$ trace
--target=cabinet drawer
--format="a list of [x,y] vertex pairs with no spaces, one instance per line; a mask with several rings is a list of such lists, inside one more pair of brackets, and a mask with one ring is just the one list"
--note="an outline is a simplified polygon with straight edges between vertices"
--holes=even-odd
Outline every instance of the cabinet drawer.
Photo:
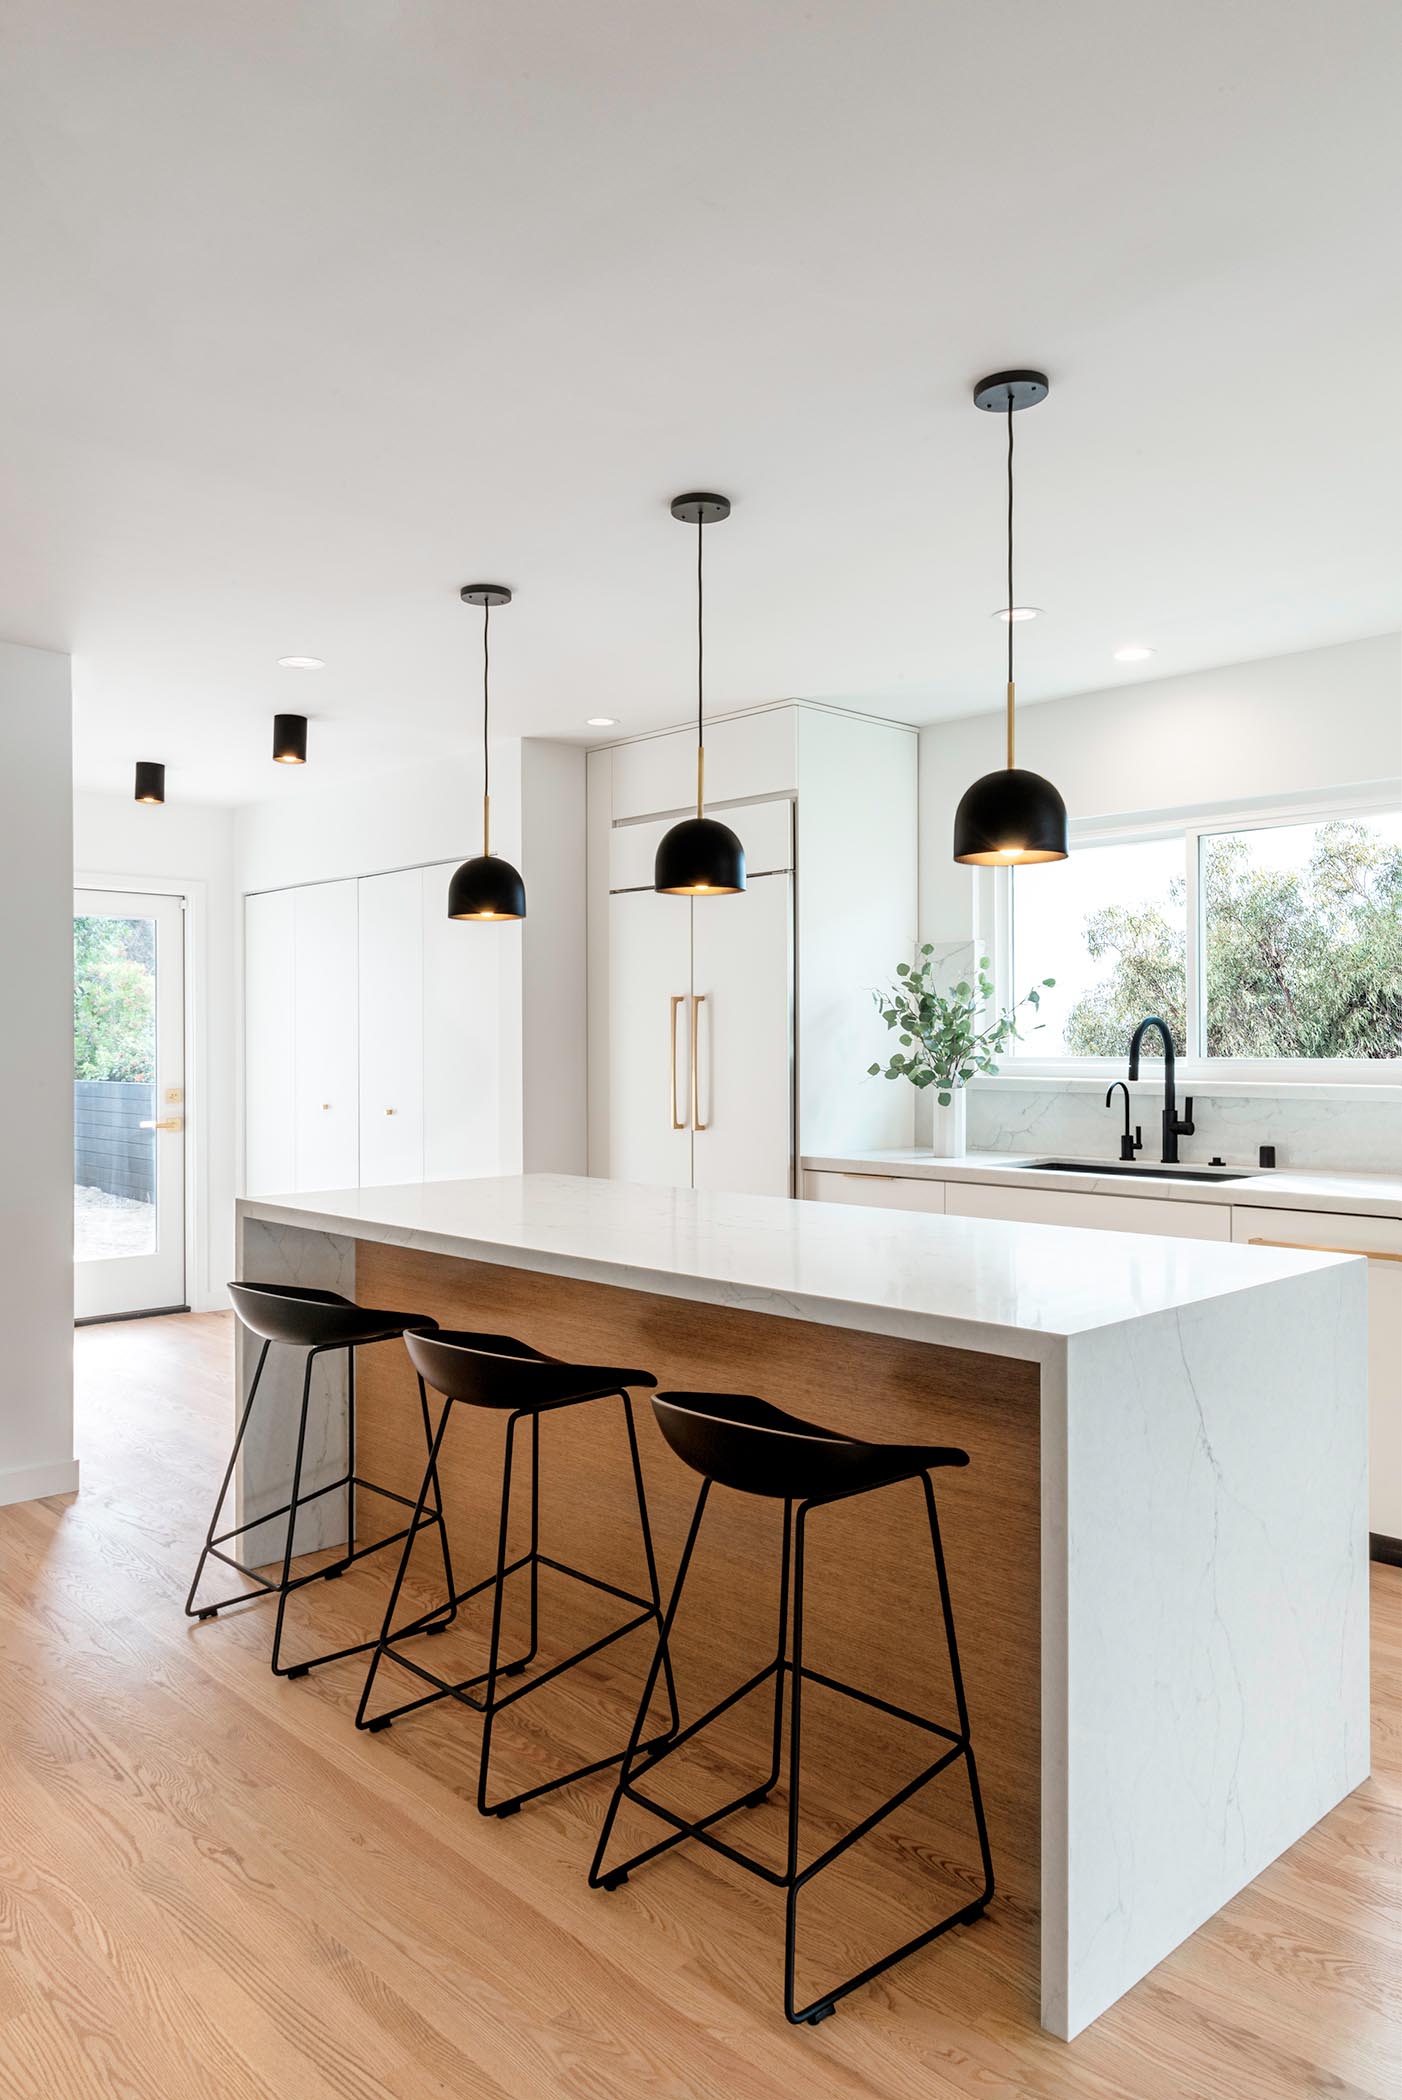
[[1341,1213],[1258,1207],[1233,1206],[1233,1238],[1240,1242],[1296,1247],[1309,1251],[1333,1251],[1366,1254],[1395,1254],[1402,1258],[1402,1220]]
[[803,1179],[806,1198],[851,1204],[938,1214],[945,1210],[945,1184],[932,1179],[856,1173],[808,1171]]
[[1233,1237],[1229,1207],[1129,1195],[1123,1196],[950,1182],[946,1191],[947,1214],[1227,1242]]

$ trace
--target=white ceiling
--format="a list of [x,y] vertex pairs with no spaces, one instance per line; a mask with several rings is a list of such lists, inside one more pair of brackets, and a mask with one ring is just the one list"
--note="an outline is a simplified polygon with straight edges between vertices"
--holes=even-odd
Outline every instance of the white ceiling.
[[[457,749],[476,732],[478,617],[457,606],[457,584],[484,574],[519,592],[493,628],[500,730],[588,739],[591,713],[639,730],[682,718],[692,693],[692,544],[666,512],[671,494],[699,483],[731,494],[735,516],[708,537],[708,689],[717,708],[804,694],[920,721],[1000,704],[1002,428],[968,399],[981,372],[1026,361],[1050,372],[1051,400],[1020,420],[1020,598],[1046,609],[1019,637],[1024,700],[1124,681],[1115,646],[1151,642],[1151,676],[1377,632],[1402,623],[1395,399],[1402,358],[1397,232],[1402,13],[1393,0],[1061,0],[763,0],[420,0],[11,0],[1,118],[0,635],[74,652],[81,781],[127,792],[134,756],[166,758],[173,798],[236,801],[294,789],[266,755],[274,708],[307,710],[322,778]],[[323,674],[278,672],[290,652],[324,656]]]

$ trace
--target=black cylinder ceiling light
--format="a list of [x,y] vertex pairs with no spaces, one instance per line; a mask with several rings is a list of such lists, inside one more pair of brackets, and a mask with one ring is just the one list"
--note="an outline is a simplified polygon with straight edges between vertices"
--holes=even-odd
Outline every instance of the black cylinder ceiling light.
[[509,862],[490,853],[489,735],[489,621],[491,609],[511,603],[511,589],[494,584],[473,584],[461,588],[460,595],[462,602],[482,607],[483,613],[483,852],[460,865],[451,878],[448,895],[449,919],[476,921],[523,920],[526,916],[526,897],[522,876]]
[[286,765],[300,765],[307,763],[307,742],[308,718],[299,714],[280,713],[275,715],[272,754],[274,761]]
[[[1007,619],[1006,767],[985,775],[970,786],[958,804],[954,825],[953,857],[956,862],[979,866],[1015,866],[1058,861],[1068,856],[1067,813],[1061,795],[1050,781],[1015,764],[1014,619]],[[1019,370],[996,373],[980,381],[974,391],[974,405],[987,412],[1007,415],[1007,608],[1016,607],[1013,585],[1013,415],[1044,400],[1050,388],[1044,373]]]
[[710,493],[695,492],[674,498],[670,507],[673,518],[697,527],[697,769],[696,814],[673,825],[660,841],[655,858],[654,888],[657,893],[690,896],[738,894],[746,889],[745,851],[737,835],[726,825],[704,815],[704,713],[703,546],[705,526],[728,518],[731,508],[728,498]]
[[134,799],[137,803],[151,805],[163,805],[165,800],[165,767],[164,762],[139,761],[135,763],[134,784]]

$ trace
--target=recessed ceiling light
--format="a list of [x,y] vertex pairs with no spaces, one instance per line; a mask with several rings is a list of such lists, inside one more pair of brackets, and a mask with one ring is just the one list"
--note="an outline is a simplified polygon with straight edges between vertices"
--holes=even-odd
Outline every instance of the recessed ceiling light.
[[324,660],[310,656],[290,655],[277,660],[279,667],[295,670],[313,671],[325,668]]
[[589,717],[587,721],[587,726],[598,727],[604,727],[617,726],[617,718],[607,717]]
[[1146,660],[1155,654],[1154,650],[1146,646],[1138,645],[1126,645],[1114,651],[1114,660],[1122,662],[1136,662]]
[[1006,607],[998,609],[992,616],[1000,621],[1018,623],[1034,619],[1039,616],[1041,609],[1033,606],[1015,606],[1010,610]]

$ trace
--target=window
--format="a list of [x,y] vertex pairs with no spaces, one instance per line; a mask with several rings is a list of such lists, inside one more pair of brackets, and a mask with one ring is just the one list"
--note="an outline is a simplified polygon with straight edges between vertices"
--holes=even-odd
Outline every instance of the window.
[[1026,1034],[1022,1054],[1046,1057],[1122,1055],[1138,1019],[1157,1011],[1170,1023],[1177,1042],[1185,1041],[1186,921],[1183,843],[1181,838],[1076,846],[1067,861],[1012,873],[1014,908],[1014,982],[1016,994],[1047,975],[1056,984],[1042,993],[1039,1032]]
[[1154,1011],[1168,1020],[1181,1053],[1198,1058],[1313,1065],[1354,1062],[1361,1076],[1381,1076],[1377,1061],[1402,1059],[1402,813],[1394,809],[1181,825],[1148,837],[1079,838],[1065,864],[1009,872],[1011,964],[1003,989],[1011,997],[1046,975],[1058,980],[1041,1002],[1042,1031],[1029,1032],[1016,1053],[1021,1059],[1122,1058],[1136,1021]]

